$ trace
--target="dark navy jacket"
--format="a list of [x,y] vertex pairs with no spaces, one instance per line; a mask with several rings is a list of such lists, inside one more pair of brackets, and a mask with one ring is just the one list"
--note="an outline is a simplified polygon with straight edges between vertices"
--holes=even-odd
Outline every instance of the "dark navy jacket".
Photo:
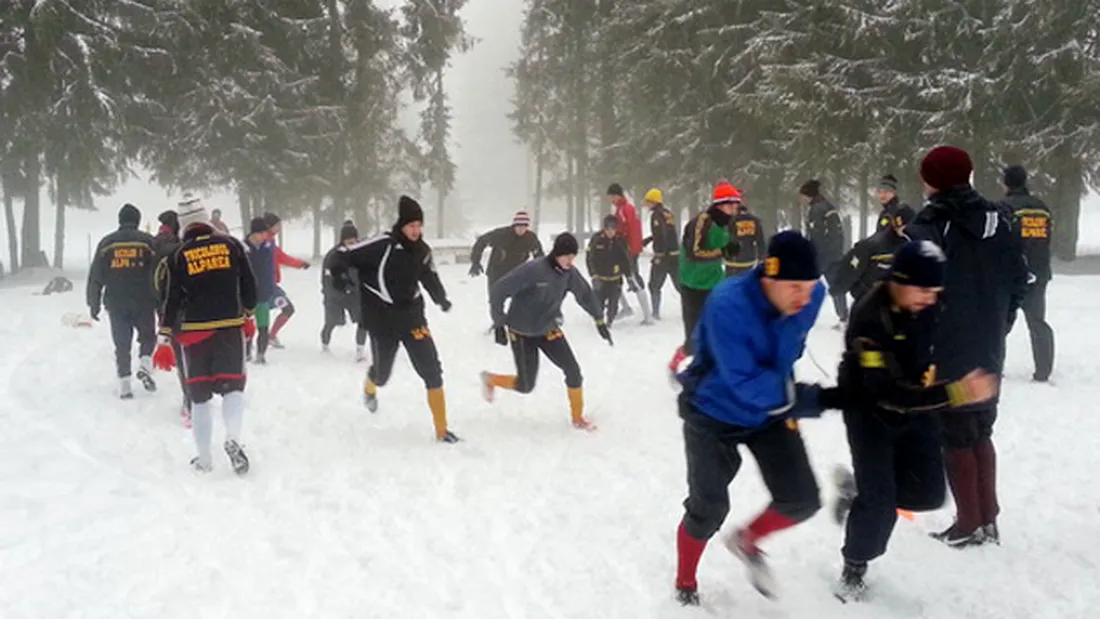
[[274,244],[267,240],[259,245],[254,245],[252,241],[246,237],[245,244],[248,254],[248,259],[255,277],[256,285],[256,295],[258,303],[271,303],[276,293],[276,264]]
[[692,363],[678,378],[684,387],[683,395],[696,411],[723,423],[750,428],[760,427],[777,418],[796,415],[796,387],[793,376],[794,365],[802,355],[806,339],[819,313],[825,294],[825,286],[820,282],[815,286],[810,303],[797,315],[786,317],[779,314],[765,297],[760,281],[762,269],[758,267],[750,272],[725,280],[711,292],[692,337],[697,351]]

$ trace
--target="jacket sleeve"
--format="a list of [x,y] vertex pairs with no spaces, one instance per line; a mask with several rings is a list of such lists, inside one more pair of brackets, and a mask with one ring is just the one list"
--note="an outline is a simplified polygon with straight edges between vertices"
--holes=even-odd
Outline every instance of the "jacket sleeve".
[[481,262],[482,256],[486,247],[494,241],[498,229],[494,229],[479,236],[472,247],[470,257],[471,264],[477,264]]
[[629,277],[633,275],[633,260],[625,239],[617,239],[615,244],[617,251],[617,258],[621,273]]
[[106,239],[102,239],[97,246],[89,274],[86,289],[86,300],[87,304],[90,309],[98,310],[101,306],[102,302],[102,290],[105,284],[107,267],[106,262],[106,255],[104,248]]
[[[722,228],[713,224],[711,218],[704,213],[696,217],[690,225],[692,226],[690,238],[686,239],[688,247],[688,259],[695,261],[713,260],[722,257],[722,251],[726,242],[717,243],[712,232],[716,230],[721,232]],[[724,232],[727,240],[728,240],[728,232]]]
[[525,289],[536,284],[538,281],[532,281],[528,273],[529,269],[524,264],[508,273],[494,283],[490,288],[489,301],[491,318],[494,327],[499,327],[504,325],[506,317],[504,310],[504,305],[507,300]]
[[737,397],[741,404],[768,413],[782,412],[793,404],[793,381],[791,377],[778,369],[761,364],[756,358],[751,342],[750,321],[729,319],[729,316],[743,315],[746,311],[730,296],[713,293],[704,306],[703,315],[697,327],[696,336],[700,339],[713,362],[718,377]]
[[274,254],[276,265],[285,266],[292,268],[305,268],[306,262],[303,260],[296,258],[285,253],[280,246],[276,245],[274,247]]
[[767,244],[761,220],[757,219],[755,221],[755,235],[754,240],[755,248],[755,259],[762,262],[765,258],[766,248]]
[[587,272],[590,278],[595,276],[594,266],[596,254],[595,245],[597,239],[600,233],[598,233],[590,238],[585,253],[585,264]]
[[447,294],[434,264],[434,260],[430,248],[428,248],[423,259],[420,272],[420,283],[428,293],[434,303],[441,305],[447,301]]
[[824,221],[825,233],[828,246],[833,253],[834,258],[839,255],[843,251],[844,241],[844,233],[839,211],[836,207],[827,210],[824,214]]
[[847,252],[838,263],[832,277],[831,286],[846,293],[850,292],[868,265],[866,243],[860,242]]
[[540,258],[545,255],[543,247],[539,238],[534,232],[529,231],[527,234],[532,238],[532,246],[530,254],[532,258]]
[[233,246],[237,255],[236,259],[240,265],[238,277],[238,286],[241,304],[247,314],[251,314],[255,309],[258,303],[258,295],[256,278],[250,263],[247,258],[245,251],[241,243],[234,241]]
[[846,362],[858,366],[861,379],[858,383],[859,398],[868,398],[883,408],[901,413],[923,413],[934,412],[952,406],[965,404],[965,390],[959,382],[945,383],[916,384],[906,380],[903,376],[892,353],[879,342],[886,337],[865,335],[854,338],[853,349],[845,354]]
[[603,320],[603,310],[599,301],[595,293],[589,284],[581,274],[575,269],[570,269],[569,289],[572,293],[578,304],[598,322]]
[[183,282],[182,275],[179,271],[178,261],[180,249],[176,249],[166,260],[166,268],[167,290],[161,327],[161,334],[170,334],[172,326],[177,325],[183,297]]

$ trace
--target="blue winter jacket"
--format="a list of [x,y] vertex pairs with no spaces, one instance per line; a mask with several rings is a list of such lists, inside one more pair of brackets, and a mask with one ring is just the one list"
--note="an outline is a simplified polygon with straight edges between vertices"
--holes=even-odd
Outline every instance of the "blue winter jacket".
[[244,244],[246,248],[249,261],[255,278],[258,303],[271,303],[276,293],[276,263],[274,245],[270,242],[266,241],[258,245],[253,244],[251,240],[246,237]]
[[696,411],[724,423],[749,428],[760,427],[776,417],[803,416],[796,410],[796,401],[803,395],[802,388],[797,389],[793,377],[794,365],[803,353],[806,338],[818,316],[825,294],[825,286],[820,282],[815,286],[810,303],[797,315],[786,317],[779,314],[765,297],[761,284],[762,268],[757,266],[753,271],[725,280],[711,292],[693,334],[696,354],[691,364],[678,378],[684,387],[683,395]]

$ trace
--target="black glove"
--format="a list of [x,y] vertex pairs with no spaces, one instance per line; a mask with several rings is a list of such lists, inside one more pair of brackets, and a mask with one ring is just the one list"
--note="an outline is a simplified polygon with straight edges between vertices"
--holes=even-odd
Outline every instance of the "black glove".
[[606,340],[609,344],[613,346],[613,342],[610,330],[606,323],[602,320],[598,320],[596,324],[597,329],[602,339]]
[[95,321],[99,321],[100,307],[90,307],[89,310],[91,318]]
[[452,307],[452,303],[449,300],[445,299],[438,304],[441,309],[444,313],[449,312]]
[[308,262],[304,262],[302,268],[303,270],[307,270],[311,267],[311,263]]
[[632,275],[628,275],[626,279],[627,279],[627,286],[628,292],[632,293],[636,293],[638,290],[635,279]]
[[813,384],[797,383],[795,386],[795,404],[786,416],[793,418],[816,418],[820,417],[824,411],[821,402],[822,389],[819,385]]
[[473,262],[469,270],[469,276],[476,277],[480,275],[484,272],[482,267],[479,262]]
[[506,328],[503,326],[499,326],[494,329],[494,334],[495,342],[499,345],[504,346],[508,346],[508,334]]

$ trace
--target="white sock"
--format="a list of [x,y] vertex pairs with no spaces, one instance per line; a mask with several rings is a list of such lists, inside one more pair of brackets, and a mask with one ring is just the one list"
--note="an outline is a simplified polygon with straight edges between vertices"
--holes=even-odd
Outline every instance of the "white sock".
[[142,356],[139,360],[139,367],[147,373],[152,374],[151,356]]
[[211,444],[213,431],[212,410],[211,400],[201,403],[192,403],[191,413],[192,417],[193,434],[197,449],[200,464],[206,467],[212,466]]
[[223,418],[226,428],[226,440],[232,440],[240,443],[243,423],[243,417],[245,406],[243,391],[234,391],[224,395],[222,401],[222,406]]

